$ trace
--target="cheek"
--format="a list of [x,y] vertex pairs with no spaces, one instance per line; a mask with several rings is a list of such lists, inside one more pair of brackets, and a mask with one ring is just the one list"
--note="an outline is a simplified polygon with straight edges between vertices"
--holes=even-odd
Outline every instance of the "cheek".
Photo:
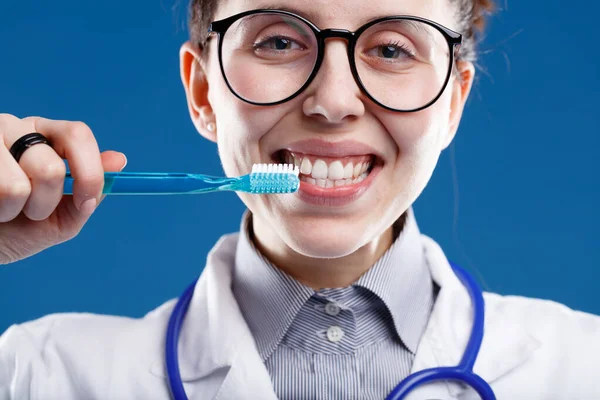
[[214,113],[217,129],[217,143],[220,157],[225,171],[228,176],[236,176],[248,173],[253,164],[265,159],[259,153],[259,144],[263,136],[274,124],[276,113],[267,111],[265,107],[254,106],[241,100],[231,93],[217,68],[217,74],[209,75],[209,100]]
[[[447,137],[449,129],[449,117],[450,97],[446,92],[435,104],[428,108],[419,112],[403,114],[387,114],[379,118],[387,129],[397,148],[397,156],[391,172],[391,180],[397,183],[395,187],[413,200],[421,193],[432,175]],[[405,196],[397,196],[401,199]]]
[[398,159],[400,162],[405,158],[413,159],[429,152],[439,153],[446,138],[449,130],[449,96],[442,96],[435,104],[424,110],[414,113],[387,115],[382,121],[396,144],[399,152]]
[[260,150],[267,147],[264,142],[271,139],[268,133],[287,115],[300,106],[296,100],[275,106],[256,106],[245,102],[236,97],[228,88],[218,68],[213,70],[217,73],[209,73],[209,100],[214,112],[217,126],[217,142],[221,160],[226,173],[230,176],[246,174],[250,171],[252,164],[269,162],[269,154],[261,154]]

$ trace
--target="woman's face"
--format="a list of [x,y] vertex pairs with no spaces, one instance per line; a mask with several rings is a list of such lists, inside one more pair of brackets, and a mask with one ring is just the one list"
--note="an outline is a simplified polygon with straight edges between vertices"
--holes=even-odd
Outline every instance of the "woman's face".
[[[351,73],[347,53],[347,41],[340,39],[327,39],[322,65],[314,80],[300,95],[285,103],[273,106],[257,106],[246,103],[234,96],[227,87],[219,67],[216,36],[212,38],[205,64],[201,67],[193,61],[199,51],[188,43],[182,49],[182,73],[193,120],[201,133],[217,143],[223,167],[228,177],[250,173],[253,163],[278,163],[284,149],[299,162],[306,157],[313,168],[312,175],[325,164],[330,175],[332,163],[339,160],[347,172],[347,163],[352,162],[353,175],[358,166],[376,160],[369,176],[355,187],[321,188],[316,181],[302,182],[300,192],[283,195],[261,195],[239,194],[244,203],[253,213],[255,233],[262,244],[271,247],[283,246],[301,255],[313,258],[335,258],[348,255],[380,237],[411,205],[423,190],[431,176],[441,151],[449,145],[456,130],[473,77],[472,64],[459,63],[460,79],[454,73],[445,91],[435,104],[418,112],[402,113],[386,110],[368,99],[360,90]],[[313,0],[309,1],[279,0],[275,3],[252,0],[228,0],[221,2],[214,21],[245,11],[265,7],[293,9],[306,16],[321,29],[332,28],[355,30],[369,20],[387,15],[414,15],[432,20],[455,30],[454,10],[448,0]],[[206,127],[212,120],[217,129],[211,132]],[[344,190],[351,192],[352,196],[344,195]],[[274,82],[281,77],[273,76]]]

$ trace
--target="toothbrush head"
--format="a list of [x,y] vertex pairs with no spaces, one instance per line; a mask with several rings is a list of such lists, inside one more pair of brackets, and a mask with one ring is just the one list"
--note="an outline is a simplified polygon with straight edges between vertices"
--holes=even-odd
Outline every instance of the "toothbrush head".
[[251,174],[247,175],[249,178],[249,185],[245,185],[245,191],[255,194],[266,194],[289,193],[297,191],[299,187],[299,167],[289,164],[254,164],[252,170]]

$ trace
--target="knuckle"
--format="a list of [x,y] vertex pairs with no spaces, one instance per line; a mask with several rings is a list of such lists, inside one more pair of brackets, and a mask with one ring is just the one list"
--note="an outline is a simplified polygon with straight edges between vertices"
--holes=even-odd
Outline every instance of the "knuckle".
[[36,121],[40,119],[42,117],[38,116],[29,116],[22,119],[24,121]]
[[17,117],[11,114],[4,113],[0,113],[0,135],[4,130],[8,129],[9,126],[14,125],[20,121],[21,120]]
[[0,183],[0,197],[3,198],[15,199],[28,198],[31,192],[31,185],[28,179],[19,179],[10,181],[4,184]]
[[11,114],[5,113],[0,113],[0,121],[4,122],[5,121],[14,121],[19,120],[19,118]]
[[69,123],[69,128],[67,134],[68,138],[73,141],[83,141],[87,140],[92,136],[92,132],[88,125],[79,121]]
[[44,163],[39,165],[36,165],[34,173],[35,179],[45,183],[52,183],[64,180],[66,172],[66,165],[62,162],[52,162],[48,163]]

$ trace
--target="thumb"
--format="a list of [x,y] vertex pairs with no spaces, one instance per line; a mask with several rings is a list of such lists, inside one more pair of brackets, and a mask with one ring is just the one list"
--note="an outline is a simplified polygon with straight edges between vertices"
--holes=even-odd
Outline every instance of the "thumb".
[[[103,167],[105,172],[118,172],[122,171],[125,167],[127,163],[127,159],[125,154],[119,152],[113,151],[106,151],[101,154],[101,159]],[[106,196],[107,195],[103,195],[100,199],[100,203]]]
[[104,151],[101,155],[101,159],[103,167],[105,172],[119,172],[123,170],[127,163],[127,159],[125,154],[119,152],[113,151]]
[[[91,215],[83,213],[75,207],[73,200],[73,196],[65,195],[61,201],[57,210],[58,218],[62,220],[61,225],[64,229],[72,233],[79,231],[89,218]],[[125,166],[127,162],[126,156],[122,153],[114,151],[106,151],[101,154],[101,160],[105,172],[120,172]],[[100,204],[106,195],[100,197]]]

